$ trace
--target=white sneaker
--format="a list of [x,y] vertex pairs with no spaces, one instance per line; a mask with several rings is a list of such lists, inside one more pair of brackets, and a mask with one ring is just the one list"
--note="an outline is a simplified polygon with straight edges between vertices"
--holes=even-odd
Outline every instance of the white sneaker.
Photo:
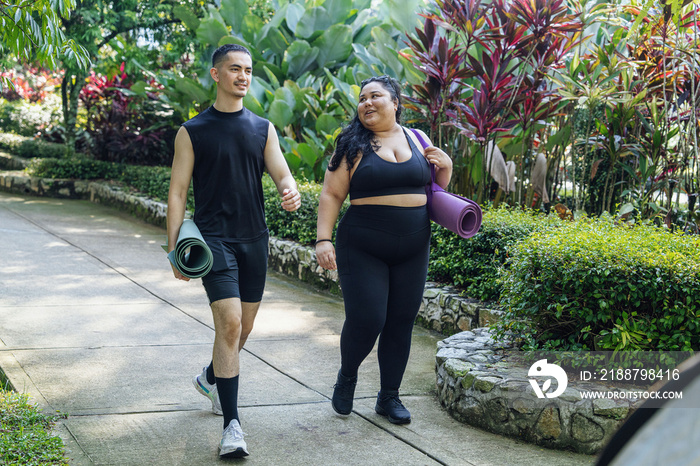
[[221,457],[236,458],[240,458],[249,455],[246,444],[243,438],[245,434],[242,430],[238,420],[234,419],[229,424],[223,432],[222,439],[219,448],[219,454]]
[[202,373],[192,378],[194,386],[198,392],[207,397],[211,401],[213,413],[217,415],[223,415],[216,385],[207,383],[206,376],[206,366]]

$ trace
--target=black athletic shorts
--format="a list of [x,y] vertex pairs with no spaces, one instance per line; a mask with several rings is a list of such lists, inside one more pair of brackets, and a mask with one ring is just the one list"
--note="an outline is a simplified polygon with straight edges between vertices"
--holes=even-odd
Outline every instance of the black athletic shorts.
[[244,243],[230,242],[209,238],[204,238],[213,255],[213,266],[209,273],[202,278],[202,283],[206,291],[210,303],[223,299],[232,298],[240,298],[242,302],[254,303],[261,301],[263,295],[267,269],[269,236],[266,232],[261,238],[253,242]]

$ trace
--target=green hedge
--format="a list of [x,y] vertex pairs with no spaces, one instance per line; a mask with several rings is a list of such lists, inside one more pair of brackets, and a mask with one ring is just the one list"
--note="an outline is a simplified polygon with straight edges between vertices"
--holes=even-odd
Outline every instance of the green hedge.
[[39,177],[61,179],[70,179],[93,180],[99,179],[112,180],[116,180],[120,177],[123,167],[119,164],[94,160],[86,157],[71,157],[60,159],[45,159],[37,158],[31,159],[27,167],[27,173],[33,176]]
[[[312,245],[316,238],[316,226],[319,198],[322,186],[316,183],[299,183],[298,187],[302,201],[299,209],[294,212],[287,212],[281,206],[281,200],[274,183],[268,175],[262,179],[265,196],[266,219],[271,235],[281,238],[295,241],[305,245]],[[349,205],[347,200],[341,208],[339,219],[343,216]]]
[[0,149],[7,151],[17,156],[28,159],[35,158],[59,158],[64,156],[65,152],[65,145],[56,143],[49,142],[38,139],[23,136],[11,133],[0,133]]
[[59,158],[64,156],[65,152],[65,146],[62,144],[48,142],[36,139],[28,139],[21,142],[14,152],[18,156],[29,159],[34,158]]
[[533,233],[552,229],[563,222],[555,215],[547,216],[538,213],[503,207],[491,210],[484,209],[481,229],[474,237],[465,240],[454,233],[434,223],[433,230],[429,271],[429,279],[439,282],[450,283],[463,290],[467,296],[484,301],[498,301],[500,296],[500,286],[497,282],[498,269],[506,263],[511,247]]
[[[163,202],[167,202],[171,171],[169,167],[160,167],[138,166],[96,160],[85,157],[72,157],[61,159],[32,159],[27,168],[27,173],[33,176],[47,178],[62,179],[107,180],[117,182],[144,195],[148,198]],[[188,209],[192,210],[194,205],[191,187],[188,199]]]
[[[464,295],[484,301],[497,301],[507,312],[499,331],[513,333],[520,338],[526,348],[557,349],[647,349],[684,350],[700,348],[700,284],[698,276],[700,258],[699,237],[671,234],[652,226],[618,227],[604,220],[565,222],[554,216],[537,215],[517,209],[485,210],[481,231],[471,239],[465,240],[434,223],[429,274],[431,280],[451,284],[464,291]],[[53,178],[103,179],[121,182],[153,199],[166,201],[170,176],[170,168],[123,165],[78,157],[69,159],[32,159],[28,171],[31,175]],[[308,245],[316,238],[317,209],[321,186],[313,183],[299,184],[302,206],[297,212],[285,212],[280,205],[280,197],[272,180],[266,175],[263,180],[267,221],[272,235]],[[187,208],[193,209],[191,192]],[[341,212],[341,218],[348,206],[346,201]]]
[[[171,170],[169,167],[159,167],[137,166],[122,164],[118,164],[121,168],[118,180],[131,187],[150,198],[158,201],[167,202],[170,182]],[[190,197],[188,205],[193,206],[193,201],[190,188]]]
[[507,313],[500,325],[500,333],[511,332],[529,349],[568,350],[654,350],[685,351],[700,349],[700,237],[671,233],[654,226],[639,224],[633,227],[616,225],[609,219],[577,221],[543,233],[530,236],[515,247],[507,268],[502,269],[502,286],[501,302]]

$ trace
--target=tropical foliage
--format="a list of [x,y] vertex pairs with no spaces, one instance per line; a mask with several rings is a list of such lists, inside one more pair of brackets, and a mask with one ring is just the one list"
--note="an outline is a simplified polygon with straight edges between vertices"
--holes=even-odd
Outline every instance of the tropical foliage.
[[253,55],[255,81],[245,104],[251,110],[269,119],[280,132],[282,144],[288,163],[297,174],[310,180],[322,180],[336,131],[355,111],[359,81],[374,74],[388,74],[403,79],[407,68],[415,73],[409,62],[395,53],[404,37],[398,28],[411,19],[402,13],[408,5],[418,6],[417,0],[399,5],[396,1],[387,2],[393,13],[382,20],[371,7],[371,1],[329,0],[322,2],[272,2],[274,12],[267,21],[253,14],[245,0],[221,0],[219,7],[209,6],[201,18],[184,9],[175,12],[197,38],[199,62],[194,77],[177,70],[152,76],[162,84],[164,99],[176,109],[183,120],[189,118],[214,101],[214,91],[209,74],[209,58],[216,47],[226,43],[236,43],[246,46]]
[[[698,190],[697,123],[697,6],[686,2],[631,1],[622,5],[591,0],[438,0],[427,5],[421,0],[380,2],[341,0],[229,0],[182,2],[172,1],[85,2],[55,10],[63,35],[82,45],[96,64],[93,77],[66,59],[61,83],[64,123],[46,134],[53,140],[64,140],[81,150],[99,135],[89,134],[98,124],[129,126],[115,118],[109,103],[129,101],[129,111],[147,118],[139,123],[138,137],[177,126],[214,102],[215,88],[208,73],[210,52],[223,43],[241,43],[253,52],[256,78],[245,105],[270,119],[277,128],[288,163],[300,178],[321,181],[335,134],[355,111],[358,82],[371,75],[388,74],[403,81],[409,109],[407,123],[425,128],[435,142],[453,156],[456,168],[451,189],[489,205],[504,203],[547,211],[558,203],[580,216],[613,212],[625,220],[640,217],[697,232],[696,202]],[[98,79],[110,82],[126,72],[128,80],[108,91],[104,105],[88,107],[86,84]],[[155,143],[142,163],[168,162],[169,156],[153,156],[155,150],[171,151],[169,143]],[[54,3],[34,2],[36,8]],[[15,74],[19,90],[24,87]]]
[[175,130],[167,120],[173,113],[163,106],[154,93],[145,91],[145,86],[156,86],[154,82],[146,83],[134,79],[127,75],[122,64],[117,75],[107,77],[91,72],[80,94],[80,99],[86,114],[86,125],[85,130],[87,137],[85,152],[93,154],[96,159],[138,165],[171,165]]
[[[121,62],[127,61],[129,68],[139,66],[140,62],[152,63],[159,67],[161,62],[178,61],[186,50],[185,43],[180,34],[183,28],[179,20],[175,18],[173,10],[182,3],[176,0],[123,0],[119,1],[83,0],[76,4],[70,16],[61,20],[61,30],[84,47],[90,59],[97,63],[97,72],[109,75],[115,75]],[[68,60],[62,60],[63,78],[61,86],[61,93],[63,108],[63,134],[69,147],[74,147],[78,131],[78,114],[81,92],[89,75],[88,70]],[[179,45],[177,52],[173,55],[169,46],[158,47],[159,42]],[[188,2],[191,8],[195,8],[204,2]]]
[[524,203],[527,187],[525,180],[532,178],[539,143],[551,128],[545,121],[559,114],[561,96],[553,91],[550,77],[580,39],[582,24],[576,14],[571,14],[563,0],[516,1],[512,2],[471,0],[437,0],[435,12],[425,15],[423,30],[416,30],[417,39],[411,40],[414,59],[428,77],[427,81],[413,88],[418,97],[413,99],[417,110],[429,115],[431,132],[440,144],[446,145],[455,157],[459,169],[454,188],[483,202],[490,196],[491,181],[498,170],[506,170],[505,162],[493,148],[494,144],[507,142],[516,173],[499,178],[498,200],[503,191],[510,192],[512,183],[506,178],[517,179],[513,196],[515,202]]
[[[15,56],[26,62],[37,62],[55,69],[59,62],[63,60],[82,69],[86,69],[91,60],[84,47],[73,39],[67,36],[61,27],[61,23],[64,19],[69,18],[71,10],[76,6],[75,0],[35,0],[37,1],[0,2],[0,57],[6,54]],[[14,80],[3,74],[0,78],[0,89],[14,86]]]
[[[43,33],[82,45],[95,65],[93,75],[76,65],[79,61],[60,54],[63,125],[44,134],[81,150],[104,135],[95,134],[98,126],[124,128],[119,151],[131,151],[128,141],[153,136],[137,163],[167,163],[170,157],[153,155],[158,151],[171,151],[165,126],[174,128],[212,103],[216,90],[208,74],[210,52],[223,43],[241,43],[253,52],[256,78],[245,105],[270,119],[278,130],[286,159],[298,177],[320,182],[338,129],[354,113],[359,82],[370,75],[388,74],[402,80],[410,109],[407,123],[426,128],[434,142],[453,156],[456,168],[451,189],[478,200],[482,205],[502,203],[547,211],[555,204],[579,217],[610,212],[627,222],[639,218],[687,231],[697,231],[698,161],[698,6],[685,1],[630,1],[623,4],[581,0],[437,0],[426,5],[422,0],[373,2],[366,0],[226,0],[186,2],[153,0],[145,1],[20,2],[14,7],[9,35]],[[21,74],[9,67],[3,78],[15,82],[15,94],[31,100]],[[112,139],[103,139],[100,157],[119,161]],[[97,79],[103,83],[99,106],[91,89]],[[4,53],[27,54],[9,47],[7,35],[3,37]],[[37,22],[37,12],[46,12],[46,23]],[[7,6],[1,15],[9,26]]]

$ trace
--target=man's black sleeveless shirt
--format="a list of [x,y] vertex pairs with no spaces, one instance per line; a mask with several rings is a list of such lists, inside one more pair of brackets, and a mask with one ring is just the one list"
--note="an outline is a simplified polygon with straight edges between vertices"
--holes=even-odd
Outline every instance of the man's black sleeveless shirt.
[[264,202],[261,178],[264,170],[264,151],[267,141],[269,122],[244,108],[240,111],[231,113],[220,112],[212,106],[183,124],[189,134],[194,152],[193,182],[195,205],[194,221],[203,236],[234,242],[251,242],[263,236],[268,231],[265,221]]

